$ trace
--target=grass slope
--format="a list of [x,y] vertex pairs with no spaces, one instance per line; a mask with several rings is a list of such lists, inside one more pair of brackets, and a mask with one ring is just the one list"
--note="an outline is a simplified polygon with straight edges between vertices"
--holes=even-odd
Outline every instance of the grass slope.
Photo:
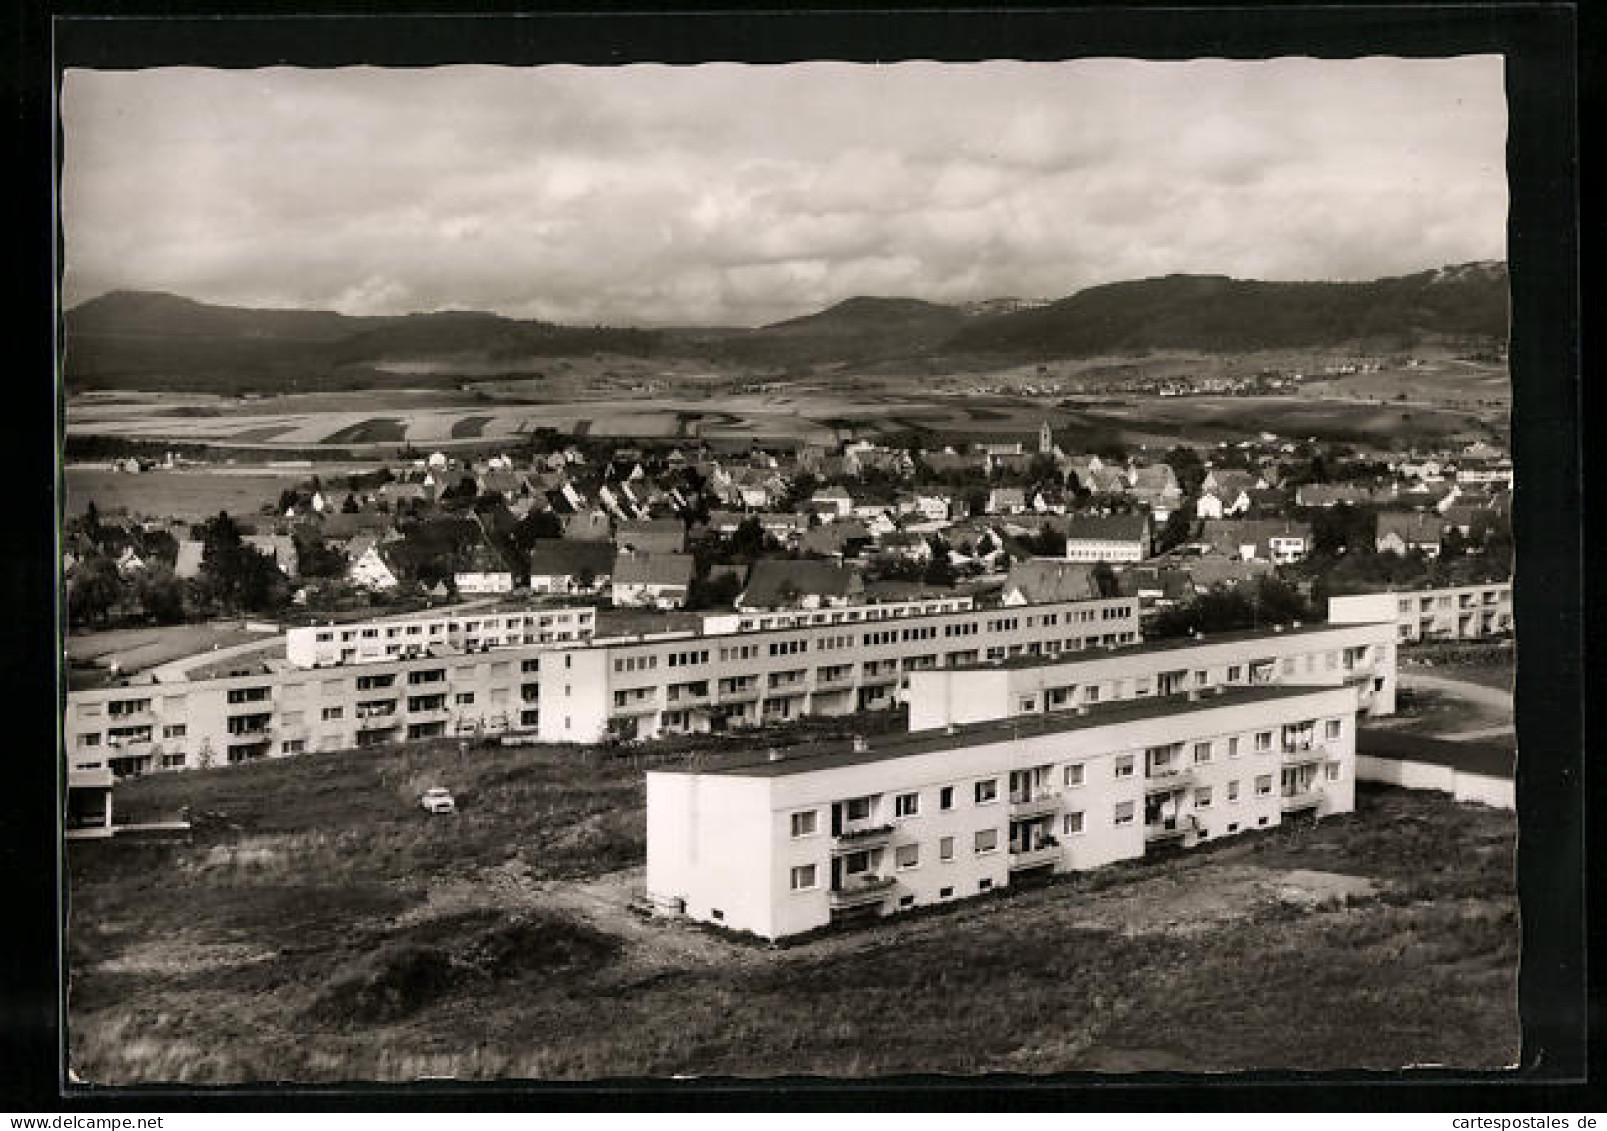
[[[1282,828],[1178,859],[1140,861],[774,950],[605,910],[598,874],[640,863],[644,850],[643,776],[632,763],[546,747],[469,752],[447,745],[321,755],[136,781],[118,789],[124,820],[162,817],[187,804],[198,821],[193,844],[162,846],[115,842],[74,847],[71,859],[69,1050],[78,1076],[100,1082],[542,1077],[581,1078],[676,1074],[731,1075],[1337,1067],[1390,1067],[1427,1062],[1495,1068],[1516,1057],[1516,903],[1512,880],[1513,816],[1401,791],[1364,791],[1359,812],[1312,828]],[[417,791],[439,782],[455,789],[463,812],[432,820],[412,807]]]

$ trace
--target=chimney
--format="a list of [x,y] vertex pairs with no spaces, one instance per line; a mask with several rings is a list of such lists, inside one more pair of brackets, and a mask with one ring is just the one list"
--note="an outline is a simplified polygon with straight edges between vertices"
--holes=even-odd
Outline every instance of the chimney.
[[861,735],[853,735],[853,752],[860,753],[868,751],[869,745],[866,739]]

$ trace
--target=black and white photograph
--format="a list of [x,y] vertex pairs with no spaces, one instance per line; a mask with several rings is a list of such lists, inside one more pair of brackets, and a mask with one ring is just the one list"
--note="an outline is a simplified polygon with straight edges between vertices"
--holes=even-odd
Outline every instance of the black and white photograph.
[[1513,685],[1520,657],[1514,507],[1537,506],[1514,459],[1506,60],[1496,53],[1433,57],[1087,58],[403,66],[65,66],[58,83],[60,569],[64,1066],[71,1086],[952,1077],[1516,1069],[1520,1063],[1519,756]]

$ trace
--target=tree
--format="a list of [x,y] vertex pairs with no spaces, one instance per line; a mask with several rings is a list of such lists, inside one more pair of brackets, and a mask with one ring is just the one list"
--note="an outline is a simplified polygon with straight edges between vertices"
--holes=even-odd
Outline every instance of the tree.
[[121,599],[122,583],[114,563],[103,556],[94,555],[79,563],[68,586],[69,621],[80,624],[104,623],[110,610]]
[[590,590],[594,585],[597,578],[596,572],[591,566],[583,566],[577,571],[576,576],[577,587],[581,590]]
[[1193,502],[1189,502],[1170,511],[1166,521],[1156,536],[1154,549],[1157,554],[1165,552],[1187,542],[1192,533],[1194,522]]
[[935,553],[926,567],[922,579],[925,584],[942,587],[952,587],[958,579],[956,572],[946,552]]
[[749,558],[756,557],[763,552],[765,545],[765,533],[757,516],[748,516],[738,527],[731,537],[730,542],[731,553],[736,556]]
[[359,513],[360,507],[353,493],[348,493],[342,505],[342,513],[351,514]]
[[562,534],[562,524],[556,515],[550,511],[538,511],[532,510],[526,514],[513,529],[511,537],[514,546],[527,556],[536,539],[547,538],[560,538]]
[[1119,596],[1119,585],[1117,577],[1111,566],[1101,559],[1095,564],[1090,573],[1092,579],[1101,598],[1108,599]]
[[688,596],[685,607],[690,610],[732,607],[742,588],[740,576],[736,572],[727,571],[711,579],[707,577],[694,579],[688,588]]
[[157,566],[144,572],[136,584],[136,596],[145,615],[159,626],[182,623],[185,615],[184,586],[166,566]]

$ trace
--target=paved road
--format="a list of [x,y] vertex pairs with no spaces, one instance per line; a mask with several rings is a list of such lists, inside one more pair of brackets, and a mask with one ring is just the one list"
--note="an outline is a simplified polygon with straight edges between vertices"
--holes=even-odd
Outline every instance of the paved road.
[[[1502,713],[1510,720],[1513,712],[1513,697],[1511,693],[1468,681],[1443,676],[1427,674],[1416,669],[1402,668],[1397,676],[1400,687],[1433,691],[1469,702],[1491,711]],[[1499,725],[1441,734],[1436,737],[1452,740],[1467,741],[1506,736],[1515,732],[1514,722],[1509,721]]]

